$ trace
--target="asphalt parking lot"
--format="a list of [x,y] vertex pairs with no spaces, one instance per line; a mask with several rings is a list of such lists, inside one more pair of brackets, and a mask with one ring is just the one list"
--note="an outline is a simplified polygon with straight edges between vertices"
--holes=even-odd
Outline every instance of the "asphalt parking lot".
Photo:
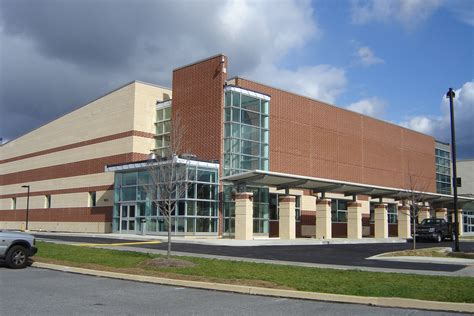
[[[395,269],[420,270],[454,272],[466,267],[462,265],[423,263],[393,262],[374,260],[367,260],[366,258],[382,253],[402,250],[411,249],[412,243],[395,244],[391,243],[369,244],[345,244],[311,245],[271,246],[256,246],[252,247],[207,245],[173,242],[172,250],[177,252],[235,257],[307,263],[348,266]],[[95,237],[73,236],[45,235],[43,234],[36,237],[43,239],[59,240],[65,242],[95,243],[99,244],[124,243],[128,240]],[[451,247],[453,242],[434,243],[430,242],[418,242],[417,248],[436,247]],[[167,246],[166,242],[159,244],[148,244],[130,245],[130,247],[139,248],[165,250]],[[462,251],[474,252],[474,242],[460,242]]]
[[0,282],[6,286],[0,286],[0,315],[355,315],[461,315],[449,313],[407,309],[385,308],[362,305],[324,302],[240,294],[143,283],[128,281],[95,277],[36,268],[30,268],[19,270],[0,268]]

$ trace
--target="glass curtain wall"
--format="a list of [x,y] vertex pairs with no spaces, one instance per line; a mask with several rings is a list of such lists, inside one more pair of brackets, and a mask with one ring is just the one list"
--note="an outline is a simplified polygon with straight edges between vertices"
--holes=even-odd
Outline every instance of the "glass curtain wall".
[[[185,194],[181,197],[176,199],[177,204],[171,222],[173,235],[217,235],[218,219],[218,168],[208,168],[192,165],[183,165],[186,170],[186,180],[181,181],[179,185],[186,186]],[[122,215],[120,211],[123,205],[133,205],[136,211],[133,219],[127,218],[135,221],[135,230],[128,233],[141,233],[144,228],[146,234],[167,234],[167,224],[164,216],[154,201],[161,203],[158,192],[152,193],[152,190],[145,190],[144,185],[151,183],[147,170],[126,172],[115,172],[115,201],[113,219],[113,231],[121,231],[120,223]],[[149,194],[156,194],[154,200]]]
[[436,147],[435,152],[436,178],[437,193],[446,194],[451,194],[451,169],[450,152]]
[[335,223],[346,223],[347,221],[347,200],[333,199],[331,199],[331,214],[332,222]]
[[171,99],[157,104],[156,117],[155,126],[156,130],[155,137],[155,152],[157,156],[162,157],[167,157],[167,150],[170,145],[171,121]]
[[224,146],[224,175],[226,176],[240,173],[249,170],[268,170],[269,144],[269,101],[250,96],[237,91],[225,91]]
[[[223,169],[224,175],[231,175],[241,173],[250,170],[269,170],[269,97],[260,94],[234,87],[227,87],[225,91],[224,124],[224,158]],[[268,188],[262,187],[248,187],[244,190],[254,193],[254,234],[269,234],[269,213],[268,209],[269,195]],[[239,189],[229,185],[225,185],[223,195],[224,234],[233,234],[235,225],[235,204],[231,196]]]

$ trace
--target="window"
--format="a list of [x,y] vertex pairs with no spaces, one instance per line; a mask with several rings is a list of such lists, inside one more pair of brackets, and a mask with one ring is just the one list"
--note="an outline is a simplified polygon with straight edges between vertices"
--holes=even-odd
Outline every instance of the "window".
[[17,201],[16,197],[13,197],[11,200],[11,209],[14,210],[17,208]]
[[397,221],[398,216],[397,214],[398,208],[397,204],[388,204],[387,210],[388,218],[388,223],[391,224],[395,224],[399,221]]
[[[284,197],[284,194],[275,194],[271,193],[269,199],[269,217],[271,221],[274,221],[279,220],[279,199],[280,195]],[[301,220],[301,196],[297,195],[291,195],[295,197],[295,218],[297,222]]]
[[269,146],[269,101],[267,96],[255,94],[249,97],[248,92],[241,90],[233,90],[233,87],[227,87],[225,93],[224,124],[224,175],[236,174],[248,170],[268,170]]
[[94,207],[96,206],[96,193],[94,190],[93,192],[89,192],[89,206]]
[[[208,166],[190,164],[176,168],[178,182],[176,186],[183,189],[177,189],[172,195],[172,202],[177,204],[173,214],[171,226],[172,234],[217,234],[219,200],[218,191],[218,173],[217,164],[215,168]],[[115,187],[115,191],[117,210],[122,205],[136,204],[138,221],[146,219],[146,231],[151,234],[155,233],[162,234],[167,233],[167,226],[162,209],[166,199],[166,192],[158,189],[156,193],[148,192],[143,188],[143,184],[152,182],[147,170],[136,172],[125,172],[116,174],[116,181],[122,185]],[[114,213],[113,226],[114,231],[120,230],[119,224],[120,218],[119,213]],[[158,198],[158,205],[151,201]],[[155,195],[153,199],[151,194]]]
[[339,223],[346,223],[347,221],[347,200],[332,199],[331,202],[331,214],[332,222]]
[[45,195],[45,208],[51,208],[51,195]]
[[442,149],[436,148],[435,151],[436,180],[437,193],[446,194],[451,194],[451,169],[450,152]]
[[155,125],[156,129],[155,142],[155,149],[157,156],[165,157],[167,155],[170,144],[170,135],[172,126],[171,115],[171,101],[166,101],[161,104],[159,104],[156,113],[156,120]]

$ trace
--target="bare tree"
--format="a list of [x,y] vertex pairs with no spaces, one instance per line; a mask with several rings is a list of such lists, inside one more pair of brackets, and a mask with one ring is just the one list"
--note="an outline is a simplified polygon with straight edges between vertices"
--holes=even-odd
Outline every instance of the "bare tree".
[[406,186],[402,199],[404,205],[408,204],[409,208],[409,215],[412,222],[413,232],[413,249],[416,249],[416,233],[417,219],[421,209],[425,204],[425,193],[429,183],[420,176],[415,176],[413,172],[408,172],[408,177]]
[[163,218],[167,227],[167,259],[170,259],[171,253],[171,236],[174,218],[177,214],[178,201],[184,199],[187,189],[188,183],[193,180],[188,175],[187,169],[188,169],[190,155],[185,155],[184,159],[179,156],[185,154],[183,147],[183,136],[185,132],[180,123],[179,116],[175,116],[175,121],[171,124],[170,129],[169,147],[165,149],[161,156],[153,155],[147,161],[146,168],[148,175],[148,179],[140,184],[147,194],[147,198],[152,201],[153,207],[157,207],[159,213]]

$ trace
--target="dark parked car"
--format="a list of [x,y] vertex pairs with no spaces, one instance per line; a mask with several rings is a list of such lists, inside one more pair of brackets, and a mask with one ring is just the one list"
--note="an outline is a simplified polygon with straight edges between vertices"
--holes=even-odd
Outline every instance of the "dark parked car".
[[0,259],[5,259],[7,266],[14,269],[18,269],[26,267],[28,262],[28,258],[36,254],[37,250],[35,246],[35,239],[32,235],[24,233],[19,232],[3,231],[0,230]]
[[439,242],[447,238],[453,240],[454,236],[453,225],[444,219],[434,218],[429,219],[424,219],[416,228],[416,238],[433,239]]

